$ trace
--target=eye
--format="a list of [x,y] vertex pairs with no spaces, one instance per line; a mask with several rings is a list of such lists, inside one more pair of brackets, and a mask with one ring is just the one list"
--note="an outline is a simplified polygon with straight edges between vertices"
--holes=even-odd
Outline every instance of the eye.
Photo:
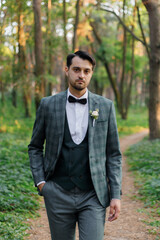
[[79,68],[74,68],[74,72],[79,72]]
[[90,72],[91,71],[87,69],[86,71],[85,69],[85,74],[89,74]]

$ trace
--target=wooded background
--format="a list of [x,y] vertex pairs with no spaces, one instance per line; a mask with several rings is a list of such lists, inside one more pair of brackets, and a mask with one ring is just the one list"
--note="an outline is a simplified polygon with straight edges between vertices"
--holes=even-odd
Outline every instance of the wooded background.
[[31,106],[34,101],[37,110],[41,97],[51,95],[67,88],[67,82],[64,72],[65,62],[67,54],[79,49],[87,51],[96,58],[97,64],[90,86],[90,90],[113,100],[116,104],[118,110],[123,120],[127,119],[128,110],[131,105],[147,106],[149,110],[149,117],[150,139],[160,138],[160,0],[110,0],[106,1],[100,0],[35,0],[31,1],[27,0],[0,0],[0,6],[1,10],[0,19],[0,99],[3,105],[6,100],[10,99],[14,107],[18,108],[18,99],[22,99],[24,105],[26,118],[32,115]]

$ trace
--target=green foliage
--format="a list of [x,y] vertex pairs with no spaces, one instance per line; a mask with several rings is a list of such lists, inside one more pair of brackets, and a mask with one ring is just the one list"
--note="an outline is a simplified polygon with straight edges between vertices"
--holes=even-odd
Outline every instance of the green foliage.
[[136,178],[135,182],[139,192],[139,198],[144,201],[144,207],[149,208],[150,214],[150,221],[147,222],[148,225],[153,226],[155,230],[156,229],[155,233],[157,233],[158,227],[160,227],[160,222],[158,219],[160,216],[160,208],[158,207],[160,203],[160,148],[160,140],[148,141],[150,140],[145,140],[135,145],[134,145],[127,150],[125,154],[130,167],[130,170],[133,171]]
[[45,74],[44,77],[45,81],[48,81],[46,82],[56,84],[57,82],[56,76],[54,76],[50,74]]
[[20,240],[24,239],[24,234],[23,232],[28,228],[27,224],[24,223],[24,219],[23,216],[20,216],[19,213],[2,213],[4,212],[0,213],[0,240],[4,240],[4,239],[8,240],[12,239],[13,240]]
[[129,135],[133,133],[139,132],[147,128],[148,128],[148,109],[147,111],[146,107],[141,107],[131,106],[131,108],[130,108],[127,120],[123,120],[117,111],[117,121],[118,131],[120,136]]
[[105,66],[98,66],[95,70],[93,74],[92,80],[90,84],[91,84],[95,81],[97,82],[98,86],[103,88],[104,90],[104,86],[105,88],[108,84],[108,80],[107,82],[108,78],[108,74],[107,76],[106,71],[104,67]]
[[[99,48],[98,53],[96,54],[100,54],[98,55],[105,57],[105,60],[106,58],[108,62],[113,62],[113,59],[112,58],[116,53],[115,41],[112,38],[112,40],[107,38],[103,38],[103,42]],[[105,52],[105,56],[104,56],[104,52]]]
[[29,160],[27,150],[27,146],[30,140],[33,123],[33,119],[22,119],[23,112],[21,108],[17,109],[13,111],[13,107],[9,103],[7,100],[7,106],[1,106],[0,119],[0,162],[0,177],[1,175],[0,192],[0,239],[16,240],[20,239],[22,240],[25,234],[25,230],[29,227],[27,223],[27,218],[30,218],[36,214],[35,211],[39,206],[38,195],[33,183],[31,171],[30,172]]
[[[135,145],[129,149],[126,153],[128,157],[130,166],[131,166],[130,170],[135,171],[138,178],[137,182],[140,187],[140,194],[145,197],[146,202],[146,206],[148,204],[154,205],[159,199],[160,201],[160,166],[159,162],[160,150],[160,140],[150,141],[146,140],[142,142]],[[149,201],[147,201],[148,196],[149,197]]]
[[139,78],[143,79],[144,75],[144,71],[142,71],[144,67],[146,71],[146,67],[148,64],[148,60],[145,56],[141,56],[135,55],[135,66],[136,70],[135,77],[139,77]]
[[0,44],[0,52],[4,57],[8,57],[11,58],[12,57],[12,53],[10,49],[6,46],[4,44]]

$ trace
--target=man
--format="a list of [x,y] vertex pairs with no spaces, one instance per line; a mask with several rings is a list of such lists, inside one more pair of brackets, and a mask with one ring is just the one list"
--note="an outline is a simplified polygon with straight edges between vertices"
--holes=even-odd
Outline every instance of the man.
[[[75,230],[76,222],[78,222],[80,240],[102,240],[104,233],[105,214],[106,208],[110,205],[109,219],[107,220],[112,221],[118,218],[120,210],[121,170],[121,154],[120,150],[113,103],[109,100],[105,98],[92,93],[87,88],[91,79],[95,65],[95,60],[87,53],[82,51],[78,51],[73,54],[68,55],[65,70],[68,80],[69,89],[66,91],[50,97],[43,98],[38,109],[31,142],[29,145],[29,152],[31,168],[35,183],[40,193],[44,198],[47,211],[52,239],[57,240],[71,240],[75,239]],[[43,149],[45,141],[45,155],[43,155]]]

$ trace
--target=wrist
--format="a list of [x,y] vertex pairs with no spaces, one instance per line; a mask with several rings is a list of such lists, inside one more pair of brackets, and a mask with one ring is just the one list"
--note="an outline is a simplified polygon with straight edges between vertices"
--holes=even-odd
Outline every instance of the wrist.
[[42,181],[37,183],[37,187],[42,183],[46,183],[44,180]]
[[42,189],[46,182],[44,182],[40,184],[39,183],[38,188],[40,191],[40,193]]

